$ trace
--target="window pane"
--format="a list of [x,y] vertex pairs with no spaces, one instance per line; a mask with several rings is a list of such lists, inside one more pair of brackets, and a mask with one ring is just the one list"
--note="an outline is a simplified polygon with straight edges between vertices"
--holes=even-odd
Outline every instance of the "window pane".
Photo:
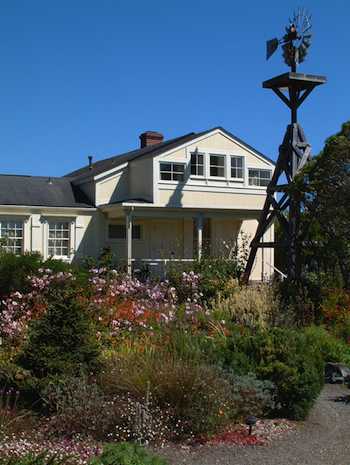
[[267,187],[271,179],[272,174],[273,173],[269,170],[249,169],[249,185]]
[[125,239],[126,237],[126,226],[124,225],[116,225],[110,224],[108,228],[109,228],[109,232],[108,232],[110,240],[111,239]]
[[223,156],[211,155],[210,158],[210,164],[213,165],[217,166],[224,167],[225,159],[225,157]]
[[17,221],[5,219],[0,219],[0,236],[3,240],[3,246],[6,251],[11,252],[17,254],[21,254],[23,247],[23,224],[21,221]]
[[210,176],[217,177],[224,177],[225,175],[225,156],[219,155],[210,155]]
[[212,166],[210,168],[210,176],[217,177],[224,177],[225,175],[224,168]]
[[171,180],[172,176],[171,178],[171,173],[161,173],[161,180]]
[[162,171],[166,171],[170,172],[172,167],[172,164],[170,163],[161,163],[160,166],[160,170]]
[[173,171],[176,172],[180,173],[184,173],[184,165],[180,164],[173,164]]
[[231,170],[231,177],[234,178],[238,178],[242,179],[243,177],[243,170],[240,168],[236,168],[232,167]]
[[203,176],[204,174],[204,155],[202,154],[196,153],[192,153],[191,156],[191,175]]
[[[126,238],[126,226],[122,224],[109,224],[108,227],[108,235],[109,239],[114,239],[125,240]],[[133,225],[132,228],[132,238],[135,239],[141,239],[141,225]]]
[[184,179],[184,175],[180,173],[174,173],[173,176],[173,180],[178,181],[183,181]]
[[169,181],[173,180],[178,181],[183,181],[184,179],[185,166],[184,164],[174,163],[160,163],[160,179]]
[[69,257],[70,243],[70,223],[65,221],[50,221],[48,227],[48,252],[49,256],[65,257]]
[[243,157],[241,156],[231,156],[231,178],[236,178],[243,179]]

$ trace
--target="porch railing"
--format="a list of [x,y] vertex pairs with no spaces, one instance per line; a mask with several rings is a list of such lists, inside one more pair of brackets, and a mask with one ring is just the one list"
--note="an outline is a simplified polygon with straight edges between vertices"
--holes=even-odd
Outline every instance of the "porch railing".
[[135,268],[135,264],[141,263],[142,264],[148,265],[151,267],[157,267],[157,271],[161,273],[164,278],[166,278],[167,272],[167,266],[171,263],[192,263],[196,261],[196,259],[174,258],[156,258],[158,259],[145,258],[141,259],[135,258],[131,260],[134,266],[133,272],[139,272],[142,270]]

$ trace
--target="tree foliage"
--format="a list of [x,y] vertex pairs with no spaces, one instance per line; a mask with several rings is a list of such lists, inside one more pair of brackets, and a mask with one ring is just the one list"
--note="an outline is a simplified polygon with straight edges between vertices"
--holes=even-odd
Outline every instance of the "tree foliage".
[[350,289],[350,121],[342,125],[341,131],[327,139],[323,151],[306,168],[302,174],[307,180],[304,191],[305,209],[303,216],[303,241],[304,263],[307,269],[320,274],[328,274],[334,281],[339,271],[344,286]]

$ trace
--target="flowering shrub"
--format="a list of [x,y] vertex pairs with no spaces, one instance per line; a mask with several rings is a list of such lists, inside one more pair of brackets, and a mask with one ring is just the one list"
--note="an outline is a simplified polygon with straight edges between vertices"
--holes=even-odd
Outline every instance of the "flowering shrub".
[[20,342],[25,337],[29,322],[39,318],[44,314],[47,309],[48,300],[51,290],[59,284],[67,284],[75,280],[71,272],[62,272],[54,273],[49,269],[39,269],[37,275],[28,277],[28,286],[31,290],[25,294],[18,291],[11,293],[10,296],[2,301],[2,311],[0,317],[0,332],[2,337],[9,340],[12,344]]
[[146,328],[156,323],[160,324],[167,323],[175,318],[175,304],[177,299],[175,289],[166,281],[158,283],[153,283],[148,281],[144,283],[138,280],[125,276],[121,276],[115,271],[108,272],[104,267],[99,269],[92,269],[90,281],[92,288],[92,294],[88,303],[93,313],[104,326],[110,329],[112,335],[116,335],[121,330],[132,330],[136,328]]
[[70,436],[79,434],[99,440],[119,441],[136,440],[143,443],[154,442],[162,443],[169,434],[167,428],[167,419],[166,414],[154,406],[149,391],[144,397],[136,399],[128,393],[120,395],[106,396],[94,380],[90,380],[85,376],[69,377],[49,385],[43,394],[50,411],[51,415],[46,423],[44,431],[50,436]]
[[[76,297],[80,304],[90,310],[91,315],[100,328],[99,337],[103,331],[107,331],[109,336],[115,336],[122,331],[132,331],[136,329],[152,329],[154,325],[163,325],[175,321],[179,315],[176,311],[176,307],[179,303],[179,297],[175,289],[168,281],[154,282],[148,281],[142,282],[135,278],[131,278],[103,268],[90,270],[90,276],[87,286],[80,286],[72,272],[61,272],[55,273],[48,269],[39,269],[38,274],[28,277],[28,293],[22,293],[18,291],[12,293],[2,301],[2,311],[0,315],[0,335],[12,344],[20,344],[26,340],[28,325],[31,321],[40,319],[47,311],[50,301],[53,297],[58,287],[68,289],[74,286]],[[184,316],[189,322],[195,322],[198,314],[202,312],[201,295],[198,289],[199,285],[199,276],[191,272],[182,274],[180,294],[185,309]]]
[[155,404],[163,412],[167,412],[169,420],[169,439],[178,439],[191,437],[204,433],[214,432],[236,418],[236,408],[231,384],[225,375],[215,367],[206,365],[202,362],[197,360],[185,360],[166,353],[164,349],[154,354],[142,353],[138,354],[134,353],[110,359],[105,369],[101,374],[100,385],[110,396],[124,394],[131,395],[135,398],[144,399],[149,391]]
[[102,447],[91,442],[64,438],[59,440],[49,440],[40,434],[33,435],[33,438],[23,434],[19,436],[5,436],[0,439],[0,465],[7,464],[9,459],[19,465],[29,465],[33,464],[40,465],[53,465],[57,464],[61,465],[64,463],[68,465],[87,465],[91,459],[102,452]]

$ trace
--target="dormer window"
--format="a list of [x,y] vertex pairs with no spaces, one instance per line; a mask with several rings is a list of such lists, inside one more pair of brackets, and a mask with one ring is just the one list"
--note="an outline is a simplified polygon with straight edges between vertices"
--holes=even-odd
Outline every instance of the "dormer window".
[[238,179],[243,179],[244,175],[243,176],[244,168],[244,157],[242,156],[231,156],[231,178]]
[[167,162],[163,162],[161,163],[160,164],[160,179],[164,181],[178,181],[183,182],[184,180],[185,168],[185,164],[181,163]]
[[250,170],[249,168],[249,185],[252,186],[267,187],[270,182],[272,175],[272,170],[251,168]]
[[210,176],[213,177],[217,177],[224,178],[225,176],[225,155],[220,155],[210,154]]
[[192,153],[191,154],[191,176],[204,176],[204,154],[196,152]]

